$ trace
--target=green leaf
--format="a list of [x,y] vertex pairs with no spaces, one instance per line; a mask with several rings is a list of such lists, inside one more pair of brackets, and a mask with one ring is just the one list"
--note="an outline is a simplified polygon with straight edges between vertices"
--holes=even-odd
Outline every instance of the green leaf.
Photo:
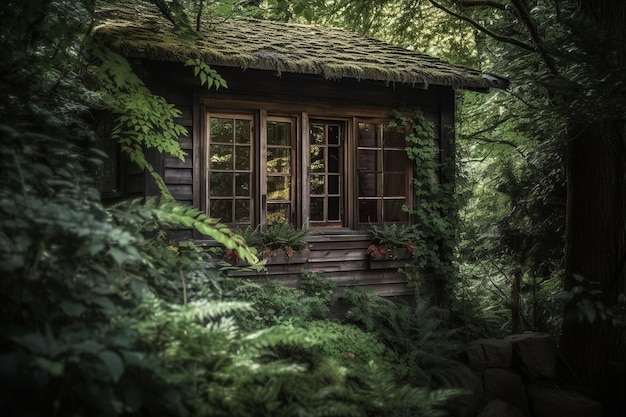
[[12,338],[17,344],[29,350],[34,353],[39,354],[46,354],[48,351],[48,344],[46,338],[42,334],[38,333],[29,333],[22,336]]
[[94,298],[93,300],[93,304],[95,304],[99,306],[103,309],[103,311],[110,315],[116,314],[117,312],[117,308],[114,303],[113,303],[109,297],[102,296]]
[[87,309],[83,304],[67,300],[63,300],[60,304],[61,308],[65,314],[71,317],[78,317]]
[[120,356],[116,353],[109,350],[106,350],[99,353],[98,356],[103,363],[106,367],[113,381],[117,383],[124,371],[124,364]]
[[52,361],[46,358],[38,357],[34,363],[41,368],[45,369],[50,375],[57,377],[62,375],[64,368],[64,363],[56,361]]
[[150,292],[149,286],[148,285],[145,281],[137,279],[132,279],[130,283],[130,285],[131,289],[136,296],[141,298],[142,297],[146,294]]

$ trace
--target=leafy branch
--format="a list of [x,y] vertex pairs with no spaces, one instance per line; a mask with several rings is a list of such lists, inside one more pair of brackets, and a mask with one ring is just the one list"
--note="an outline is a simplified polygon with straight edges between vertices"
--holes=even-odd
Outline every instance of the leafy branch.
[[217,91],[221,87],[228,88],[226,81],[221,77],[217,71],[213,69],[207,64],[200,59],[196,58],[197,59],[189,59],[185,62],[184,66],[192,66],[194,71],[194,75],[200,79],[201,85],[206,85],[207,89],[210,89],[213,85]]

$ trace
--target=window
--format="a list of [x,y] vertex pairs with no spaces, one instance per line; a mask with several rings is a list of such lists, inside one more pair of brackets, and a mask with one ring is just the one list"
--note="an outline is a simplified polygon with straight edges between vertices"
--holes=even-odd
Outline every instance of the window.
[[393,222],[402,223],[408,222],[408,214],[403,210],[403,206],[410,204],[411,192],[411,165],[405,151],[405,134],[403,130],[381,123],[358,123],[357,141],[358,177],[358,219],[360,224]]
[[309,161],[310,165],[309,172],[309,219],[312,226],[342,226],[343,203],[342,196],[342,180],[343,164],[342,145],[344,141],[344,128],[343,123],[317,122],[312,122],[310,130]]
[[[269,115],[264,111],[246,114],[209,113],[206,120],[205,168],[206,176],[206,208],[208,215],[232,226],[263,226],[285,223],[300,227],[305,220],[312,227],[348,227],[356,229],[386,222],[406,223],[410,219],[402,206],[411,204],[412,170],[405,151],[404,131],[391,127],[384,121],[348,123],[350,119],[334,120],[311,118],[307,124],[305,114],[289,117],[282,115]],[[304,125],[308,131],[302,131]]]
[[252,225],[252,170],[253,166],[252,151],[253,138],[252,133],[252,117],[215,115],[209,117],[208,186],[208,216],[219,218],[223,222],[235,225]]
[[266,220],[268,225],[283,223],[294,223],[295,214],[294,209],[294,185],[293,176],[295,172],[294,143],[295,131],[292,119],[286,118],[268,118],[266,133],[266,207]]

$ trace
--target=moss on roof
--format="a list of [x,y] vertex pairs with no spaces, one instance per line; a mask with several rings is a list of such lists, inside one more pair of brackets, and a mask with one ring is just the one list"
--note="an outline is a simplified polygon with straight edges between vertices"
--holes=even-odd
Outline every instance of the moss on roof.
[[506,80],[484,74],[478,71],[451,64],[442,60],[394,46],[344,30],[326,27],[250,19],[230,19],[219,23],[205,24],[200,34],[194,41],[184,41],[175,34],[173,25],[163,17],[155,7],[148,3],[138,3],[130,5],[108,5],[100,8],[97,14],[98,22],[93,32],[95,38],[105,43],[123,55],[130,57],[183,62],[190,58],[200,58],[210,65],[274,71],[278,73],[287,72],[320,75],[328,79],[352,78],[360,80],[364,79],[394,83],[403,83],[415,86],[444,85],[456,88],[486,89],[491,87],[506,88]]

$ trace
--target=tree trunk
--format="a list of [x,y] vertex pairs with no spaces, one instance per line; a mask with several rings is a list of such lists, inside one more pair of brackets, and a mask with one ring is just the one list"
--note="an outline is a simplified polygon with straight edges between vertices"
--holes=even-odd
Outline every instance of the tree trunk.
[[[602,293],[599,298],[607,308],[616,308],[618,294],[626,292],[625,262],[626,258],[626,142],[623,123],[598,122],[590,125],[574,127],[569,136],[567,161],[568,205],[565,255],[566,259],[565,284],[566,291],[578,284],[573,278],[573,274],[579,274],[589,281],[597,282]],[[617,326],[598,317],[591,324],[587,320],[579,321],[576,317],[577,307],[575,301],[566,307],[561,346],[564,361],[577,382],[601,399],[605,408],[604,416],[624,416],[625,380],[626,333],[624,326]]]

